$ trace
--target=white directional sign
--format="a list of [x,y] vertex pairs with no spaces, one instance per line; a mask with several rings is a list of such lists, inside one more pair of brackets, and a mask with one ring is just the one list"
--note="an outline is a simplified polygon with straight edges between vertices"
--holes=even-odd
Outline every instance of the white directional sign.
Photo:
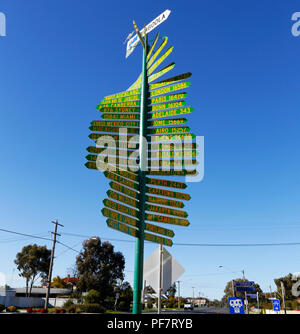
[[[184,273],[184,269],[171,255],[163,246],[162,274],[162,292],[165,293],[180,276]],[[150,286],[154,289],[156,293],[158,293],[159,285],[159,259],[160,251],[159,253],[159,247],[144,261],[144,278]]]
[[[161,14],[153,20],[144,28],[140,31],[142,37],[146,34],[144,33],[148,33],[154,29],[159,25],[165,21],[168,17],[170,15],[171,11],[167,9]],[[137,34],[131,38],[127,43],[126,54],[126,58],[131,54],[138,43],[139,41]]]

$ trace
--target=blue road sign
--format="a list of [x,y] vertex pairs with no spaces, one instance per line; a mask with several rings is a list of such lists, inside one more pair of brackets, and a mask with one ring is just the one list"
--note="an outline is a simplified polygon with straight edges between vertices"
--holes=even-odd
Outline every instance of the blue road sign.
[[234,281],[234,285],[237,287],[254,287],[255,283],[254,281],[248,281],[244,280],[246,281]]
[[273,311],[275,311],[279,312],[280,310],[280,301],[278,299],[274,299],[272,300],[273,306]]
[[256,292],[256,288],[254,287],[236,287],[235,290],[239,292],[246,292],[250,293],[252,292]]
[[228,297],[229,313],[232,314],[244,314],[244,306],[243,299],[240,297]]

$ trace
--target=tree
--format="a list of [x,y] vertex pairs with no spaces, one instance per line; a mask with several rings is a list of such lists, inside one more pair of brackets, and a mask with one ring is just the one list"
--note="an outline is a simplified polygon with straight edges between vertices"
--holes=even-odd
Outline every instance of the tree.
[[149,285],[147,286],[146,286],[144,290],[145,292],[145,294],[154,294],[155,292],[155,290]]
[[129,282],[125,281],[127,282],[122,282],[122,284],[118,286],[115,290],[115,294],[118,293],[119,293],[119,298],[117,302],[118,304],[118,308],[123,311],[129,311],[130,309],[130,305],[132,301],[133,297],[133,291],[131,286]]
[[277,296],[280,300],[282,299],[282,295],[281,282],[283,282],[285,289],[285,296],[286,300],[292,300],[296,299],[296,296],[293,296],[292,292],[292,288],[295,283],[295,280],[293,280],[293,276],[290,272],[289,274],[285,276],[280,278],[274,279],[274,281],[277,287]]
[[26,296],[30,297],[33,285],[36,280],[40,278],[44,280],[47,278],[48,273],[50,264],[51,250],[49,250],[44,246],[39,246],[35,244],[32,245],[24,246],[21,252],[17,253],[16,258],[14,262],[17,266],[17,268],[20,272],[19,276],[26,278]]
[[63,280],[58,276],[54,277],[51,283],[51,287],[60,288],[67,288],[67,285],[65,281]]
[[114,297],[114,287],[119,280],[123,281],[124,277],[123,271],[125,267],[125,259],[121,252],[114,252],[114,246],[108,242],[101,243],[100,237],[93,237],[83,242],[83,249],[77,257],[76,259],[76,263],[78,274],[77,289],[82,292],[88,291],[93,289],[100,293],[100,301],[104,302],[107,297]]

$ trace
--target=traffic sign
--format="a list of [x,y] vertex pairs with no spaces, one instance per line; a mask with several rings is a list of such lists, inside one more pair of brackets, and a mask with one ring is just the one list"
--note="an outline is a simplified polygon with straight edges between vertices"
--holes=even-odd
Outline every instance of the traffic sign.
[[150,99],[150,103],[152,104],[161,103],[169,101],[180,100],[186,97],[187,95],[188,94],[184,92],[182,93],[177,93],[169,95],[165,95],[157,97]]
[[173,207],[182,208],[184,207],[184,203],[179,201],[173,200],[168,199],[155,196],[146,195],[146,202],[153,203],[157,204],[162,205]]
[[153,55],[147,62],[147,69],[151,68],[150,67],[157,58],[158,56],[161,52],[167,43],[168,39],[168,38],[166,35],[164,38],[163,36],[163,40],[162,42]]
[[158,60],[154,63],[150,69],[148,69],[148,75],[150,75],[170,54],[173,50],[174,47],[172,45]]
[[177,210],[161,206],[160,206],[149,204],[146,205],[146,210],[158,213],[163,214],[185,218],[187,218],[188,214],[185,211]]
[[183,82],[172,85],[167,86],[163,88],[161,88],[154,90],[151,91],[150,94],[151,97],[168,93],[175,91],[184,89],[190,86],[191,83],[188,81],[184,81],[186,82]]
[[178,199],[186,200],[190,200],[190,195],[185,193],[177,192],[163,189],[150,187],[146,187],[146,192],[150,194],[153,194],[161,196],[170,197]]
[[253,281],[241,280],[243,281],[234,281],[236,280],[233,281],[235,286],[238,287],[253,287],[255,286],[255,282]]
[[133,190],[123,186],[120,184],[114,182],[110,182],[109,184],[112,189],[122,193],[131,197],[135,199],[139,198],[138,197],[138,193],[137,192]]
[[123,97],[108,99],[103,99],[100,103],[100,105],[105,104],[126,102],[129,101],[139,100],[140,98],[140,94],[135,94],[137,95],[126,96],[128,97]]
[[110,179],[118,183],[120,183],[130,188],[138,190],[139,188],[138,184],[123,177],[114,173],[110,172],[105,172],[105,176]]
[[[175,64],[176,63],[171,63],[159,71],[153,74],[148,77],[148,82],[150,83],[154,81],[168,72],[174,68]],[[153,96],[155,95],[151,95],[151,93],[150,92],[150,96]]]
[[111,103],[103,104],[99,105],[97,109],[102,110],[100,109],[109,108],[115,108],[120,107],[124,108],[129,107],[136,107],[140,105],[140,101],[133,101],[129,102],[115,103]]
[[181,170],[177,170],[172,169],[168,170],[151,170],[149,171],[149,175],[153,175],[168,176],[188,176],[186,175],[194,176],[198,174],[199,173],[195,170],[186,170],[188,169]]
[[[187,122],[187,119],[185,118],[177,118],[175,119],[169,119],[149,121],[148,124],[150,127],[159,126],[177,125],[183,124]],[[182,149],[181,147],[180,149]]]
[[174,225],[187,226],[190,224],[188,220],[186,219],[177,218],[160,215],[150,214],[149,213],[147,214],[145,219],[151,221],[163,223],[170,224]]
[[118,119],[135,120],[139,120],[139,118],[140,118],[138,114],[103,114],[102,113],[101,118],[106,119]]
[[157,33],[153,42],[152,46],[151,46],[146,58],[146,61],[148,61],[151,56],[155,46],[157,42],[159,37],[159,33]]
[[150,154],[151,159],[160,158],[194,158],[198,155],[197,151],[193,150],[189,150],[179,151],[181,150],[175,151],[168,150],[164,151],[151,151]]
[[150,232],[159,234],[164,235],[170,237],[174,237],[174,232],[171,230],[165,228],[159,227],[161,226],[154,225],[147,223],[145,223],[145,230],[150,231]]
[[124,203],[131,206],[136,207],[138,206],[138,201],[129,197],[126,196],[122,194],[120,194],[112,190],[108,190],[107,193],[108,197],[112,198],[113,199]]
[[159,128],[149,129],[149,134],[153,134],[158,135],[174,133],[186,133],[190,131],[190,128],[185,126],[186,127],[167,127]]
[[155,243],[162,244],[168,246],[172,246],[173,244],[172,240],[167,238],[162,237],[148,233],[144,233],[146,242],[147,241],[150,241]]
[[105,206],[119,212],[124,213],[131,216],[138,218],[138,211],[134,209],[118,203],[108,199],[104,199],[103,202]]
[[159,135],[148,137],[150,138],[152,142],[156,142],[171,141],[185,141],[192,140],[196,137],[195,136],[194,134],[187,133],[189,134],[177,134],[163,135]]
[[[88,128],[92,131],[103,132],[117,133],[121,130],[120,129],[119,127],[105,126],[95,126],[93,125]],[[130,134],[138,134],[139,132],[139,128],[127,128],[127,133]]]
[[100,109],[98,107],[97,109],[104,113],[137,113],[141,110],[140,109],[139,107],[104,107]]
[[124,224],[120,222],[115,221],[110,219],[109,219],[105,222],[107,222],[107,226],[111,228],[115,229],[119,231],[135,237],[139,236],[138,235],[138,230]]
[[240,297],[228,297],[229,313],[232,314],[244,314],[244,306],[243,299]]
[[174,108],[177,108],[182,107],[186,105],[186,102],[181,100],[180,101],[169,103],[158,104],[149,106],[148,109],[149,112],[153,112],[163,110]]
[[173,188],[184,189],[187,187],[185,183],[176,181],[164,180],[165,179],[148,178],[147,176],[146,180],[147,184],[155,185],[165,187],[169,187]]
[[273,307],[273,311],[279,312],[280,310],[280,303],[279,299],[273,299],[272,302]]
[[103,208],[101,211],[103,215],[114,220],[122,222],[133,226],[138,227],[138,221],[132,218],[119,213],[112,210],[108,208]]
[[[147,34],[154,29],[159,25],[165,21],[167,19],[171,12],[170,10],[165,10],[165,11],[145,26],[145,28],[140,31],[141,36],[144,37],[145,34]],[[132,53],[139,41],[139,39],[137,35],[134,35],[127,43],[126,54],[126,58]]]
[[150,89],[154,89],[158,88],[175,83],[179,81],[180,81],[184,80],[188,78],[193,74],[189,72],[187,72],[182,74],[166,79],[162,80],[156,83],[154,83],[150,85]]
[[150,120],[151,119],[160,118],[170,117],[178,115],[187,114],[191,113],[194,109],[191,107],[184,107],[186,108],[181,108],[177,109],[167,110],[163,111],[155,112],[149,115]]
[[108,100],[110,99],[124,97],[133,95],[140,94],[140,88],[139,88],[132,90],[128,90],[123,92],[111,95],[105,97],[103,98]]
[[119,127],[137,127],[139,126],[139,122],[137,121],[102,121],[96,120],[98,121],[92,121],[91,124],[93,126],[102,126]]
[[153,160],[148,160],[148,164],[152,171],[153,170],[154,170],[161,167],[168,170],[171,168],[169,167],[180,168],[180,170],[183,166],[188,167],[193,167],[195,168],[198,163],[196,160],[184,160],[180,159],[170,160],[169,159],[163,160],[159,160],[151,159]]

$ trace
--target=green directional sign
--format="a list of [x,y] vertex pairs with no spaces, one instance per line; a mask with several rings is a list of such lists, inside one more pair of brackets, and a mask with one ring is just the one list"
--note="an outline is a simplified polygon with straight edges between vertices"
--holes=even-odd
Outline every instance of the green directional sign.
[[158,120],[156,120],[148,122],[148,124],[150,127],[157,126],[163,126],[174,125],[178,125],[183,124],[187,122],[187,119],[185,118],[178,118],[174,119]]
[[135,121],[92,121],[91,124],[93,126],[103,126],[108,127],[106,126],[113,127],[139,127],[139,122]]
[[97,161],[97,159],[99,159],[98,161],[101,161],[105,163],[110,163],[116,165],[125,165],[125,166],[129,165],[133,167],[134,167],[134,164],[136,164],[136,159],[131,159],[126,156],[122,157],[118,156],[119,157],[113,156],[115,157],[109,157],[106,155],[92,155],[90,154],[86,156],[86,159],[90,161]]
[[146,220],[151,221],[162,223],[170,224],[175,225],[187,226],[189,225],[189,221],[186,219],[169,217],[167,216],[151,214],[146,214]]
[[174,237],[174,232],[171,230],[164,228],[163,228],[159,226],[147,223],[145,223],[145,230],[149,231],[150,232],[159,234],[164,235],[170,237]]
[[147,69],[151,68],[150,67],[156,59],[163,49],[166,44],[168,40],[168,38],[166,35],[163,39],[162,43],[161,44],[150,59],[147,62]]
[[155,112],[149,115],[150,120],[151,119],[160,118],[170,117],[179,115],[188,114],[192,112],[193,110],[193,108],[189,107],[184,107],[186,108],[181,108],[177,109],[167,110],[163,111]]
[[186,82],[183,82],[168,86],[154,90],[150,92],[150,97],[153,97],[159,95],[170,93],[174,91],[181,90],[186,88],[190,86],[191,83],[188,81],[184,81]]
[[161,58],[156,61],[148,71],[148,75],[152,74],[155,69],[168,57],[173,50],[173,46],[169,48],[161,57]]
[[197,148],[197,144],[188,142],[189,143],[174,143],[170,142],[172,143],[165,143],[157,144],[155,143],[151,149],[152,151],[156,150],[160,150],[164,151],[165,150],[169,150],[173,151],[178,150],[182,151],[195,149]]
[[183,182],[174,181],[166,180],[162,179],[152,178],[147,177],[146,180],[147,184],[160,186],[164,187],[168,187],[180,189],[184,189],[187,187],[185,183]]
[[186,102],[182,100],[180,100],[180,101],[168,103],[166,103],[154,105],[149,106],[148,109],[149,112],[153,112],[161,110],[169,109],[173,108],[177,108],[182,107],[186,105]]
[[170,159],[164,160],[155,160],[151,159],[153,160],[148,160],[149,167],[152,169],[158,168],[161,167],[175,167],[182,168],[182,166],[187,167],[193,167],[195,168],[198,163],[196,160],[189,160],[191,159],[185,160],[180,159],[176,160],[168,160]]
[[154,142],[172,141],[181,141],[186,140],[184,141],[192,140],[196,137],[195,136],[194,134],[172,134],[170,135],[159,135],[150,137],[151,141]]
[[162,244],[168,246],[172,246],[173,244],[172,240],[162,237],[148,233],[144,233],[146,242],[147,241],[150,241],[155,243]]
[[116,114],[110,113],[112,114],[103,114],[102,113],[101,118],[106,119],[112,120],[113,119],[130,120],[139,120],[139,117],[141,117],[137,114]]
[[[118,133],[120,129],[119,127],[105,126],[97,126],[93,125],[88,128],[92,131],[105,132],[109,132]],[[138,134],[139,132],[139,128],[127,128],[127,133],[132,134]]]
[[150,75],[148,78],[148,82],[150,83],[154,81],[171,70],[174,68],[175,64],[176,63],[171,63],[164,68],[154,74]]
[[105,172],[105,176],[110,179],[118,183],[120,183],[130,188],[138,190],[139,188],[138,184],[132,181],[127,179],[124,177],[114,173],[110,172]]
[[[100,110],[107,108],[115,108],[120,107],[124,108],[129,107],[138,107],[140,105],[140,101],[130,101],[130,102],[112,103],[102,104],[96,107]],[[103,111],[105,112],[104,109]]]
[[91,133],[89,136],[90,139],[97,140],[101,137],[105,137],[105,138],[109,137],[112,143],[115,144],[116,144],[116,141],[127,142],[137,139],[136,140],[138,143],[138,136],[132,136],[120,135],[122,136],[109,134],[97,133]]
[[[139,107],[101,107],[100,111],[104,113],[126,113],[124,114],[131,113],[139,113],[140,109]],[[97,109],[99,109],[98,107]]]
[[105,199],[103,202],[105,206],[119,212],[124,213],[131,216],[138,218],[138,211],[137,211],[134,209],[121,204],[120,204],[108,199]]
[[165,79],[156,83],[150,85],[150,90],[158,88],[175,83],[179,81],[184,80],[188,78],[193,74],[189,72],[188,72],[166,79]]
[[146,191],[147,193],[156,195],[161,196],[170,197],[178,199],[186,200],[190,200],[190,195],[185,193],[177,192],[163,189],[150,187],[146,187]]
[[157,204],[162,205],[179,208],[183,208],[184,207],[184,203],[180,201],[172,200],[160,197],[148,195],[146,195],[146,201],[150,203],[154,203]]
[[139,94],[137,95],[132,95],[127,97],[123,97],[111,99],[105,99],[101,101],[99,105],[105,104],[118,103],[119,103],[138,100],[140,99],[140,95]]
[[180,150],[174,151],[170,150],[166,150],[164,151],[153,151],[149,152],[148,157],[152,159],[163,158],[193,158],[197,156],[197,151],[193,150]]
[[190,128],[188,127],[162,127],[164,128],[159,128],[149,129],[149,134],[161,135],[165,134],[174,133],[186,133],[190,131]]
[[139,195],[136,191],[133,190],[123,186],[120,184],[114,182],[110,182],[109,184],[112,189],[122,193],[135,199],[138,199]]
[[151,170],[149,171],[149,175],[153,175],[168,176],[185,176],[189,175],[190,176],[194,176],[198,174],[199,173],[195,170],[194,169],[190,170],[185,169],[183,170],[177,170],[171,169],[167,171],[161,170]]
[[120,194],[114,191],[110,190],[106,192],[108,196],[109,197],[113,199],[121,202],[131,206],[134,207],[138,207],[138,201],[129,197],[126,196],[122,194]]
[[107,226],[114,229],[132,236],[137,237],[138,237],[138,230],[124,224],[120,222],[115,221],[110,219],[109,219],[105,222],[107,222]]
[[140,94],[140,88],[136,89],[130,90],[115,94],[107,96],[103,99],[107,100],[117,98],[119,98],[133,95]]
[[137,220],[132,218],[114,211],[108,208],[103,208],[101,211],[103,215],[114,220],[122,222],[129,225],[136,226],[137,228],[138,224]]
[[169,95],[161,96],[150,99],[150,103],[153,104],[161,103],[169,101],[180,100],[186,97],[187,95],[188,94],[184,92],[182,93],[173,94]]
[[177,210],[160,206],[149,204],[146,205],[146,210],[148,211],[152,211],[157,213],[171,215],[171,216],[175,216],[185,218],[189,215],[184,211],[178,210]]

